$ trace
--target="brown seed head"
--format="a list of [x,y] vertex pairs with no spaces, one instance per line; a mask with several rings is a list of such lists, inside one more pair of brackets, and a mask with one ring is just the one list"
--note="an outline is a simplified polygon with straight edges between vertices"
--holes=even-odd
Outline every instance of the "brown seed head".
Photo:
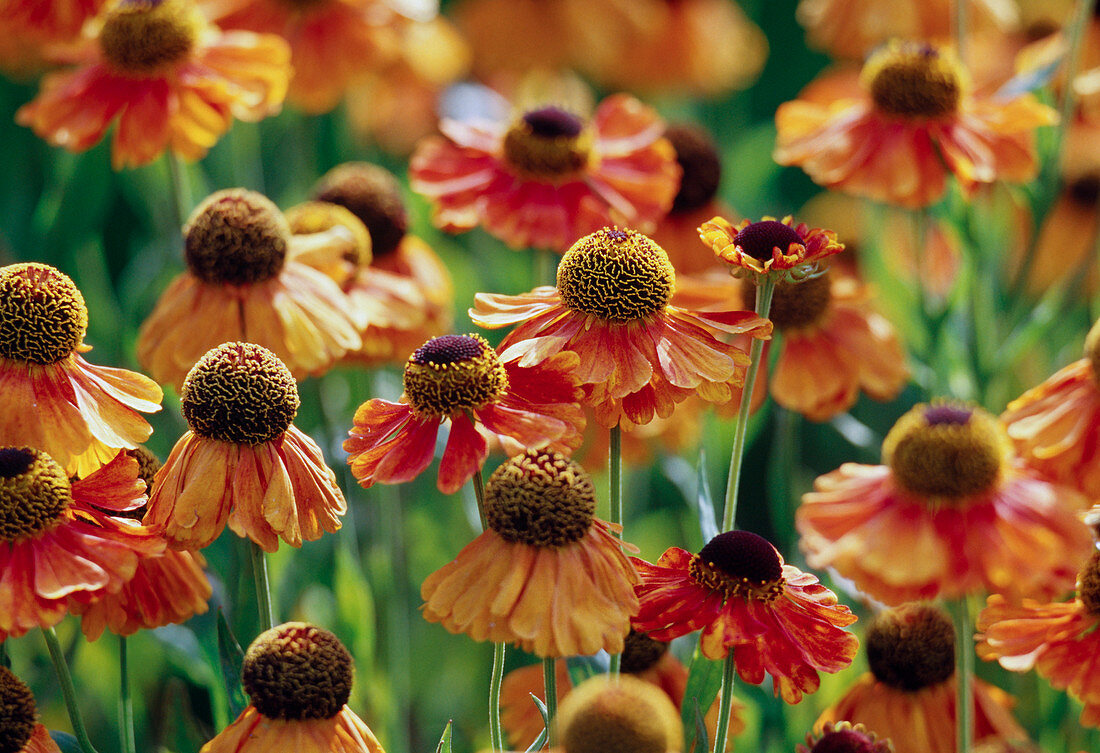
[[350,695],[353,678],[353,660],[346,648],[331,632],[303,622],[287,622],[260,634],[247,649],[242,665],[242,682],[252,704],[262,716],[272,719],[299,721],[333,718],[345,706]]
[[82,343],[88,324],[88,312],[82,295],[70,278],[51,266],[37,263],[19,263],[0,268],[0,357],[41,365],[53,364],[67,357]]
[[559,548],[581,540],[591,526],[596,507],[595,490],[590,478],[580,465],[559,453],[529,450],[523,454],[514,456],[495,470],[485,485],[485,511],[489,526],[506,540],[538,547]]

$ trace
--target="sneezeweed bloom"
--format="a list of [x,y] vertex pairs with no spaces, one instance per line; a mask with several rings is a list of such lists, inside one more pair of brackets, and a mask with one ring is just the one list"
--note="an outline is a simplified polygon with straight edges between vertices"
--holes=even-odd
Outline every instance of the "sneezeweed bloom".
[[854,725],[846,721],[827,722],[818,733],[807,733],[805,744],[796,745],[795,753],[894,753],[894,747],[889,739],[879,740],[876,733],[867,729],[863,724],[858,723]]
[[410,186],[433,202],[433,222],[449,232],[463,232],[479,225],[514,248],[542,248],[562,252],[577,239],[606,225],[621,224],[647,231],[669,210],[677,190],[680,173],[671,144],[661,136],[664,127],[655,111],[628,95],[614,95],[600,104],[590,121],[554,105],[526,111],[510,123],[485,120],[466,122],[446,119],[439,125],[444,137],[425,138],[410,160]]
[[986,660],[996,659],[1006,669],[1021,672],[1034,669],[1055,688],[1066,690],[1085,705],[1080,719],[1083,726],[1100,727],[1100,677],[1094,669],[1100,653],[1100,566],[1100,554],[1095,551],[1078,576],[1076,595],[1072,601],[1045,604],[1026,599],[1020,606],[1012,606],[1001,595],[991,595],[978,620],[978,654]]
[[563,702],[555,720],[561,750],[565,753],[668,753],[682,748],[683,730],[679,715],[668,697],[654,686],[625,674],[619,677],[599,676],[590,678],[576,687]]
[[4,711],[0,719],[0,751],[15,753],[61,753],[60,749],[50,736],[46,727],[37,722],[37,709],[33,695],[28,687],[9,669],[0,664],[0,710]]
[[134,574],[139,558],[156,555],[164,551],[164,541],[157,532],[119,516],[125,511],[145,503],[145,484],[137,477],[138,464],[121,451],[112,462],[72,483],[64,469],[41,450],[11,446],[0,448],[0,641],[22,635],[34,627],[48,628],[58,623],[73,604],[86,604],[108,593],[117,593]]
[[446,335],[429,340],[408,357],[403,376],[404,392],[398,403],[376,398],[358,406],[348,438],[344,443],[353,475],[365,489],[377,482],[393,484],[410,481],[426,469],[434,457],[437,434],[445,421],[450,423],[448,440],[439,465],[438,488],[448,495],[455,492],[483,467],[490,451],[490,439],[510,454],[547,447],[569,451],[578,445],[585,417],[577,401],[576,380],[569,374],[577,365],[577,356],[567,352],[529,369],[512,362],[504,363],[488,343],[478,335]]
[[1027,94],[1005,101],[971,96],[966,72],[949,49],[926,44],[893,41],[869,57],[861,75],[866,91],[864,98],[825,103],[798,100],[781,105],[776,114],[777,142],[774,157],[781,165],[800,165],[817,184],[907,208],[920,208],[936,202],[945,194],[947,174],[954,175],[963,192],[970,195],[980,185],[996,181],[1027,182],[1038,172],[1034,144],[1034,129],[1057,122],[1056,112]]
[[353,682],[353,658],[334,633],[303,622],[288,622],[261,633],[248,648],[242,663],[242,683],[250,703],[236,720],[203,747],[199,753],[265,753],[288,750],[298,753],[384,753],[383,748],[367,725],[347,705]]
[[228,340],[253,342],[273,351],[297,377],[320,373],[331,367],[338,358],[362,344],[358,333],[362,323],[334,280],[303,261],[304,255],[316,266],[320,255],[338,260],[348,248],[349,238],[344,229],[295,237],[282,213],[269,199],[254,191],[230,189],[213,193],[197,206],[184,227],[184,251],[187,270],[172,281],[140,329],[136,355],[158,381],[179,387],[190,369],[205,352]]
[[822,260],[845,249],[833,232],[817,228],[811,229],[804,222],[794,226],[792,217],[788,216],[779,221],[769,216],[755,223],[746,219],[735,226],[723,217],[716,217],[704,223],[699,229],[700,238],[723,261],[730,265],[729,272],[737,277],[747,277],[758,283],[766,276],[791,283],[797,283],[820,274],[825,269]]
[[951,599],[984,590],[1014,596],[1057,593],[1066,588],[1091,549],[1091,536],[1078,516],[1086,506],[1085,499],[1071,488],[1053,484],[1012,454],[1008,437],[998,419],[982,410],[956,401],[917,405],[896,422],[883,443],[883,465],[872,466],[849,463],[815,480],[815,491],[805,495],[795,518],[803,550],[811,567],[831,567],[865,593],[888,604],[939,597]]
[[227,524],[237,535],[249,538],[267,552],[275,552],[280,538],[294,548],[339,529],[346,505],[333,472],[326,465],[319,446],[292,424],[299,405],[297,386],[287,367],[270,351],[253,343],[227,342],[209,351],[197,362],[185,380],[181,393],[181,408],[189,429],[177,443],[155,480],[144,521],[162,527],[171,549],[198,550],[212,543]]
[[233,119],[255,122],[279,111],[289,80],[289,49],[283,40],[269,35],[226,33],[206,21],[194,4],[185,0],[121,0],[108,9],[96,31],[81,50],[77,69],[52,73],[44,79],[38,98],[19,110],[15,118],[51,143],[79,153],[99,142],[108,128],[117,121],[112,147],[112,164],[115,169],[138,166],[152,161],[167,149],[188,160],[200,159],[231,125]]
[[[866,634],[865,643],[870,671],[859,678],[839,701],[822,713],[817,722],[818,729],[843,720],[864,725],[878,734],[902,744],[906,753],[953,753],[955,749],[957,694],[955,671],[955,633],[950,617],[941,609],[930,604],[911,603],[882,612],[873,619]],[[974,677],[973,740],[977,743],[1026,740],[1026,734],[1011,716],[1012,699],[998,688]]]
[[731,395],[731,386],[740,386],[749,358],[740,348],[721,341],[721,336],[742,334],[765,339],[771,334],[771,323],[746,311],[694,312],[670,304],[676,276],[663,249],[643,234],[630,230],[604,228],[577,241],[563,257],[558,267],[556,287],[540,287],[520,297],[478,293],[470,317],[479,326],[490,328],[519,324],[501,343],[502,359],[528,367],[573,350],[581,360],[573,372],[584,387],[584,403],[594,409],[598,423],[610,427],[622,422],[645,425],[655,417],[669,417],[676,404],[695,394],[710,402],[727,402]]
[[77,38],[84,24],[98,13],[105,4],[105,0],[52,0],[48,2],[41,0],[6,0],[0,7],[0,28],[7,34],[17,34],[34,46],[40,48],[46,44],[71,42]]
[[657,640],[669,640],[701,629],[700,650],[708,659],[723,659],[733,650],[738,673],[745,682],[762,684],[766,672],[772,676],[775,693],[792,705],[819,688],[819,672],[835,673],[850,665],[859,643],[854,635],[842,629],[856,621],[856,616],[813,576],[785,563],[775,547],[758,535],[745,531],[730,531],[717,535],[696,555],[677,547],[668,548],[655,565],[633,558],[642,582],[636,589],[641,605],[633,624]]
[[544,658],[621,651],[638,603],[633,590],[639,579],[608,524],[595,517],[596,499],[592,481],[580,466],[560,454],[528,450],[498,467],[485,485],[484,513],[488,528],[462,550],[454,560],[432,574],[422,583],[423,615],[429,622],[439,622],[451,633],[465,633],[475,640],[515,643],[528,652]]
[[153,429],[140,414],[159,411],[163,392],[151,379],[135,372],[89,364],[81,354],[91,349],[83,343],[89,316],[83,297],[69,277],[45,264],[23,263],[0,268],[0,434],[5,442],[42,449],[71,473],[84,476],[112,459],[120,448],[133,448],[148,438]]

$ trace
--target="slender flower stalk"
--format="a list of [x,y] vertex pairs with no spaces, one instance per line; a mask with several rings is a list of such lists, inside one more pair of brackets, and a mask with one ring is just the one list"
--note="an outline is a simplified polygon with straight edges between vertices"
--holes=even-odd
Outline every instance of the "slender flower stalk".
[[261,625],[265,631],[272,628],[276,625],[272,603],[268,569],[263,549],[254,541],[247,539],[251,561]]
[[[489,704],[489,716],[491,743],[493,751],[505,751],[505,740],[503,727],[501,722],[500,701],[504,671],[505,655],[505,642],[494,642],[493,661],[490,683]],[[488,529],[485,507],[484,483],[480,469],[473,474],[472,479],[476,497],[479,515],[483,531]]]
[[168,166],[170,180],[169,185],[170,191],[171,208],[174,224],[172,230],[173,234],[182,228],[191,211],[192,205],[192,198],[185,165],[175,153],[169,150],[165,156]]
[[971,753],[973,745],[974,696],[973,691],[974,656],[973,624],[966,597],[951,602],[951,611],[955,629],[956,651],[956,674],[957,680],[956,749],[957,753]]
[[126,636],[119,635],[120,701],[120,742],[123,753],[136,753],[136,739],[133,709],[128,668],[128,649]]
[[[621,424],[619,423],[610,428],[609,471],[610,481],[610,521],[614,526],[618,524],[619,528],[614,534],[622,541],[623,510],[622,505],[622,435]],[[620,674],[621,660],[621,653],[611,655],[609,670],[612,677],[616,677]]]
[[735,669],[734,652],[730,651],[724,660],[720,699],[719,716],[715,734],[714,753],[723,753],[726,749],[726,745],[733,702],[732,692],[735,679]]
[[[546,704],[547,744],[550,749],[555,749],[557,742],[557,732],[555,728],[554,721],[557,714],[556,659],[552,657],[543,658],[542,663]],[[617,659],[622,655],[616,655]]]
[[41,629],[60,684],[75,736],[83,753],[98,753],[89,738],[82,719],[71,674],[54,627]]

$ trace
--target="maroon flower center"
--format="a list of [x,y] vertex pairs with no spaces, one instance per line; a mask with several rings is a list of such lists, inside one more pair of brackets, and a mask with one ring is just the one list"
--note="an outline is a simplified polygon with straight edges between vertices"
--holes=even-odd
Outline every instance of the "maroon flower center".
[[472,337],[459,335],[447,335],[431,339],[415,351],[412,357],[412,361],[419,364],[434,363],[438,365],[447,364],[452,364],[478,357],[484,352],[484,346]]
[[9,479],[14,478],[26,472],[34,462],[35,454],[26,448],[6,447],[0,449],[0,478]]
[[531,134],[544,138],[573,137],[580,135],[584,123],[575,115],[561,108],[551,106],[530,111],[523,115],[522,119],[530,129]]
[[591,138],[585,131],[583,121],[575,115],[558,107],[545,107],[527,112],[510,127],[505,135],[502,146],[504,160],[516,173],[534,180],[555,182],[571,179],[588,164]]
[[773,220],[765,220],[748,225],[735,236],[734,243],[742,252],[760,261],[767,261],[773,259],[773,250],[778,249],[785,255],[792,244],[802,245],[803,241],[800,235],[791,227],[781,222]]
[[689,124],[680,124],[668,127],[664,136],[671,142],[676,153],[677,160],[682,170],[680,188],[674,200],[672,208],[673,213],[690,211],[704,206],[714,197],[719,187],[722,166],[719,154],[713,142],[703,129]]
[[757,583],[776,581],[782,577],[782,567],[778,553],[773,545],[761,536],[747,531],[730,531],[718,535],[702,548],[698,556],[705,562],[720,570],[731,578],[744,579]]
[[406,364],[403,379],[405,394],[410,404],[421,413],[438,416],[445,416],[458,411],[478,408],[500,397],[508,386],[507,373],[496,352],[484,339],[477,335],[446,335],[430,340],[413,353]]
[[1100,199],[1100,175],[1084,175],[1070,183],[1066,189],[1068,197],[1073,203],[1090,210],[1094,209]]
[[964,406],[951,404],[935,404],[926,408],[924,412],[925,419],[930,426],[953,425],[958,426],[967,425],[973,412],[970,408]]
[[845,729],[826,733],[811,748],[810,753],[876,753],[879,746],[867,735],[852,729]]

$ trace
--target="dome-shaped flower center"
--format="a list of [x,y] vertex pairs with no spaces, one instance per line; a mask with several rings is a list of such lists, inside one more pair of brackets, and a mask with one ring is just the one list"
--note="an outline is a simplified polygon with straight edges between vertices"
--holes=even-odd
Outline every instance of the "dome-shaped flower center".
[[558,453],[528,450],[525,454],[514,456],[495,470],[485,485],[485,512],[489,527],[506,540],[538,547],[558,548],[582,540],[591,526],[596,507],[595,491],[589,476],[580,465]]
[[939,684],[951,677],[955,670],[955,651],[954,628],[950,617],[941,609],[930,604],[912,603],[884,611],[874,617],[867,631],[865,642],[869,666],[876,679],[897,689],[913,691]]
[[316,200],[340,205],[351,211],[369,230],[374,257],[384,257],[396,250],[407,232],[409,222],[400,182],[393,174],[379,166],[363,162],[349,162],[335,167],[323,176],[313,188],[312,197]]
[[667,128],[664,135],[673,145],[677,160],[682,170],[680,187],[672,206],[672,213],[684,212],[703,207],[714,198],[720,183],[722,168],[720,156],[714,143],[707,132],[700,127],[690,124],[677,124]]
[[819,736],[807,735],[806,746],[801,745],[797,746],[798,753],[894,753],[892,744],[888,741],[879,741],[874,733],[867,731],[863,724],[853,725],[845,720],[835,724],[827,722]]
[[512,125],[505,135],[503,143],[503,154],[505,162],[517,173],[537,179],[551,180],[569,177],[583,169],[588,162],[591,140],[582,120],[577,116],[563,109],[551,106],[527,112]]
[[735,597],[771,601],[783,593],[785,584],[782,574],[782,562],[776,548],[764,538],[747,531],[728,531],[715,536],[690,562],[689,573],[697,583],[707,588],[722,591],[727,598]]
[[347,208],[333,203],[320,201],[309,201],[290,208],[284,213],[292,235],[311,236],[332,231],[338,227],[350,234],[350,240],[342,257],[355,266],[368,266],[372,258],[372,246],[371,237],[365,225]]
[[104,58],[117,73],[135,76],[146,76],[185,59],[194,47],[202,21],[193,3],[182,0],[122,0],[107,13],[99,37],[99,42]]
[[805,247],[803,239],[794,228],[782,222],[774,220],[763,220],[748,225],[738,232],[734,239],[734,243],[743,253],[760,261],[768,261],[773,259],[773,250],[777,249],[784,254],[788,254],[792,244]]
[[258,445],[275,439],[290,427],[300,404],[296,383],[287,367],[269,350],[253,343],[229,342],[207,352],[188,373],[181,390],[181,410],[192,432],[203,437],[236,444]]
[[1089,211],[1094,210],[1100,198],[1100,175],[1090,174],[1078,178],[1067,185],[1064,192],[1074,204]]
[[905,489],[916,494],[941,498],[958,498],[986,491],[997,481],[1010,453],[1010,443],[1004,428],[995,417],[979,408],[957,403],[919,404],[902,416],[888,434],[883,444],[883,460],[891,469],[896,482]]
[[682,732],[679,716],[669,697],[656,686],[627,674],[613,680],[605,676],[593,677],[574,688],[562,702],[557,720],[560,744],[565,753],[666,753],[680,749]]
[[962,70],[951,53],[926,44],[898,42],[894,41],[870,57],[861,74],[861,79],[867,87],[876,108],[889,115],[905,118],[938,118],[952,113],[956,110],[962,91]]
[[281,271],[285,259],[290,228],[283,214],[268,198],[256,192],[243,189],[228,189],[211,194],[194,211],[184,227],[185,241],[185,259],[191,273],[203,281],[214,284],[241,285],[269,280]]
[[577,240],[560,261],[557,273],[557,288],[563,303],[572,310],[609,320],[622,322],[640,319],[662,310],[673,296],[675,273],[665,251],[649,237],[635,231],[604,228]]
[[252,704],[261,715],[270,719],[290,720],[329,719],[336,715],[346,704],[350,695],[353,677],[353,660],[346,648],[331,632],[303,622],[288,622],[261,633],[248,648],[242,663],[242,682]]
[[1087,564],[1079,575],[1077,585],[1077,597],[1089,614],[1100,618],[1100,552],[1094,552]]
[[1091,327],[1085,339],[1084,352],[1084,357],[1089,361],[1092,371],[1093,379],[1100,386],[1100,318]]
[[656,640],[643,633],[632,628],[626,637],[624,643],[624,647],[621,657],[621,671],[628,674],[638,674],[648,669],[657,663],[668,651],[670,643]]
[[[817,324],[828,309],[832,299],[830,274],[826,271],[822,274],[797,283],[781,280],[775,285],[768,317],[777,329],[804,328]],[[742,289],[746,307],[750,309],[754,307],[757,287],[750,277],[742,280]]]
[[497,354],[485,339],[475,334],[465,335],[447,335],[431,339],[415,351],[406,363],[403,379],[405,394],[411,405],[421,413],[444,416],[460,410],[479,408],[501,397],[508,385],[507,373]]
[[51,266],[37,263],[19,263],[0,268],[0,357],[43,365],[55,363],[69,356],[82,341],[88,324],[88,314],[83,297],[71,279]]
[[63,469],[45,453],[26,447],[0,447],[0,542],[13,542],[22,538],[34,536],[48,530],[58,523],[72,500],[70,481]]
[[23,750],[27,743],[31,739],[36,721],[36,708],[33,695],[28,687],[10,670],[0,664],[0,753],[18,753]]

